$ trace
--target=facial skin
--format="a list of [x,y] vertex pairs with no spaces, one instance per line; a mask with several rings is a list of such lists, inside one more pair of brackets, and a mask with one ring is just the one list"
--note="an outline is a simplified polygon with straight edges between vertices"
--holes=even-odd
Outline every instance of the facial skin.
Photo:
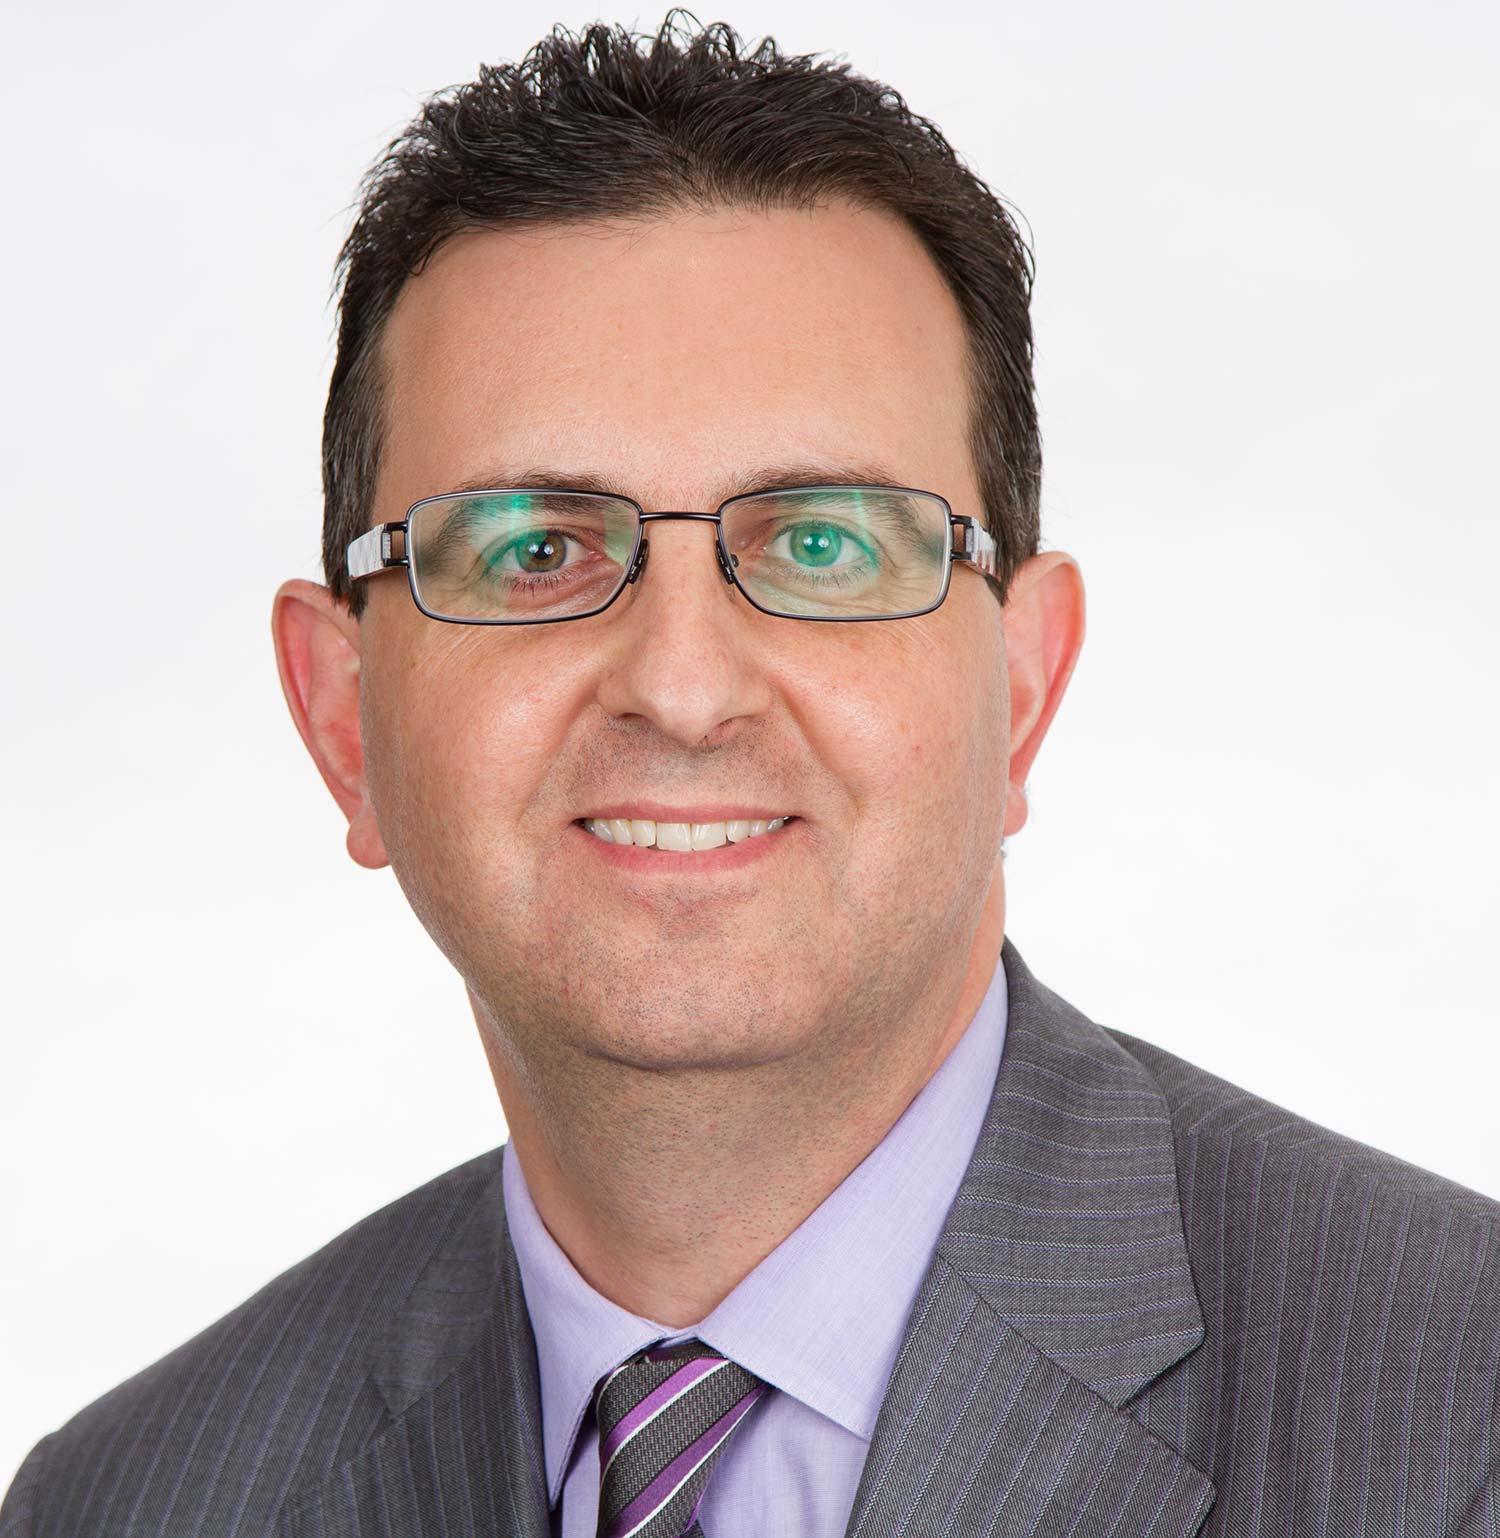
[[[513,1140],[542,1218],[587,1281],[626,1308],[674,1327],[697,1322],[878,1144],[963,1031],[991,980],[1005,929],[1000,839],[1025,823],[1024,781],[1071,673],[1083,636],[1083,588],[1076,562],[1052,551],[1025,564],[1003,612],[981,573],[957,562],[945,603],[920,618],[843,626],[762,615],[716,569],[711,524],[650,523],[648,571],[603,614],[562,624],[509,628],[440,624],[417,611],[401,573],[366,578],[368,607],[357,622],[317,584],[291,580],[278,593],[272,621],[283,687],[300,733],[349,821],[349,854],[372,869],[389,862],[415,912],[465,981]],[[400,520],[410,503],[480,477],[501,485],[530,470],[602,477],[649,509],[713,509],[759,470],[802,463],[809,480],[879,478],[942,493],[959,515],[982,515],[967,443],[966,339],[958,308],[916,237],[891,215],[831,202],[811,211],[685,213],[624,224],[471,232],[449,242],[403,290],[387,329],[388,421],[374,521]],[[619,803],[729,804],[798,816],[778,847],[740,871],[662,876],[616,869],[574,820]]]

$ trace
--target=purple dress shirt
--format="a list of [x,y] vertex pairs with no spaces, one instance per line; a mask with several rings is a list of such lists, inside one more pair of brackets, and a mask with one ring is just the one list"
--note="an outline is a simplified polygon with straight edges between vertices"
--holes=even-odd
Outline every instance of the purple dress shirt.
[[547,1490],[561,1538],[595,1538],[600,1474],[592,1399],[598,1380],[626,1358],[657,1340],[701,1339],[773,1386],[725,1444],[698,1511],[705,1538],[839,1538],[845,1528],[879,1409],[916,1294],[977,1140],[999,1067],[1005,1035],[1007,994],[1003,967],[998,961],[990,987],[963,1036],[883,1139],[805,1221],[753,1269],[698,1326],[674,1329],[634,1315],[599,1294],[583,1279],[543,1225],[530,1196],[515,1148],[507,1143],[503,1158],[503,1197],[538,1353]]

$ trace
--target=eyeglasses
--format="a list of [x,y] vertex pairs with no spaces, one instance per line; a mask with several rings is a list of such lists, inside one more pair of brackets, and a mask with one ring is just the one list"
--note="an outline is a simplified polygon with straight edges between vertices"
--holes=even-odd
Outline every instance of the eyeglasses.
[[745,493],[728,499],[714,512],[646,511],[629,497],[561,488],[505,487],[431,496],[413,504],[402,521],[380,524],[350,542],[346,559],[351,581],[403,566],[418,610],[437,621],[472,624],[537,624],[585,618],[601,612],[645,572],[650,548],[644,525],[657,520],[699,520],[716,525],[715,555],[722,574],[757,609],[769,615],[807,620],[852,622],[912,617],[932,611],[946,598],[953,561],[969,562],[998,585],[995,540],[972,518],[954,516],[947,501],[936,493],[895,486],[826,484]]

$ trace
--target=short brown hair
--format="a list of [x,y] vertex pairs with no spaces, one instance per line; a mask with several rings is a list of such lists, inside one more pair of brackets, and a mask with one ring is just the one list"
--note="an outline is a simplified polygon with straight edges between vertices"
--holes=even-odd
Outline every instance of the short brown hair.
[[638,216],[690,207],[806,208],[834,196],[904,218],[922,241],[959,304],[970,345],[970,446],[988,528],[997,540],[1001,602],[1017,567],[1038,549],[1041,456],[1032,378],[1031,253],[1001,200],[962,163],[934,123],[911,112],[895,89],[852,73],[848,65],[782,54],[769,36],[752,50],[722,21],[691,32],[673,9],[654,36],[596,23],[575,36],[559,25],[516,65],[482,66],[477,80],[436,94],[363,176],[357,217],[338,257],[333,281],[339,307],[338,349],[330,381],[323,431],[324,569],[328,587],[358,615],[365,596],[345,575],[346,546],[371,523],[384,422],[380,338],[402,286],[446,239],[466,229]]

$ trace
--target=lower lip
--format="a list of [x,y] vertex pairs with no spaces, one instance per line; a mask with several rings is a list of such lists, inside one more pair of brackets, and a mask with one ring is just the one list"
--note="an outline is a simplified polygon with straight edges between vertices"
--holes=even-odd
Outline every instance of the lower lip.
[[664,851],[651,847],[608,843],[577,822],[570,824],[571,831],[589,844],[599,857],[617,868],[662,876],[705,875],[738,870],[768,857],[790,841],[800,842],[801,818],[795,818],[778,830],[720,846],[714,849],[690,852]]

